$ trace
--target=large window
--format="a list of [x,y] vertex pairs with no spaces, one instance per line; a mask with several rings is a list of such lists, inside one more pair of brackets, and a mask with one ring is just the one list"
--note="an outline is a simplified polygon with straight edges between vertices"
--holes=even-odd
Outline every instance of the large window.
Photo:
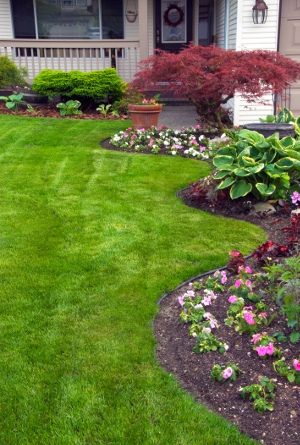
[[15,0],[11,0],[13,17],[14,33],[16,38],[36,38],[45,39],[50,38],[57,39],[103,39],[124,38],[123,23],[123,0]]

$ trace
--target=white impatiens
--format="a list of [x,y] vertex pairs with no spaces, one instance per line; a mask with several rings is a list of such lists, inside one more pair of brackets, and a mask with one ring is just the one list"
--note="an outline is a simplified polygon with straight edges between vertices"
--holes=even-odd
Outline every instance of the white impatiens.
[[144,151],[150,149],[152,153],[159,153],[162,149],[170,154],[174,156],[178,155],[197,158],[197,159],[206,160],[213,157],[219,148],[203,135],[199,125],[185,129],[179,130],[169,129],[165,127],[153,127],[147,131],[143,129],[137,130],[129,128],[125,131],[121,131],[112,137],[111,142],[115,147],[126,150]]

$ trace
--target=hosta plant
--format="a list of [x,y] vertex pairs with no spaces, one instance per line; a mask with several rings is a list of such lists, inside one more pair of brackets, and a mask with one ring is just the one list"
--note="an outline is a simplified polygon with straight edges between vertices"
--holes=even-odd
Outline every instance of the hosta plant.
[[242,130],[237,133],[237,140],[233,141],[229,146],[221,148],[213,159],[213,163],[217,170],[213,178],[219,181],[216,190],[229,189],[231,199],[239,198],[251,193],[261,200],[273,198],[286,198],[287,193],[293,183],[297,181],[300,177],[300,142],[290,137],[286,137],[280,140],[277,133],[267,138],[256,131]]

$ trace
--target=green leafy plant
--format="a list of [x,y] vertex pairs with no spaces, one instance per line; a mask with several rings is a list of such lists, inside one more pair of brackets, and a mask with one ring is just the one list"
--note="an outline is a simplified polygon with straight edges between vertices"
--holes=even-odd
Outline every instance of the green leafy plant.
[[274,370],[280,375],[286,377],[290,383],[295,383],[300,386],[300,357],[297,361],[297,359],[293,360],[292,364],[291,366],[286,364],[285,359],[283,356],[280,360],[274,362],[273,365]]
[[227,349],[227,345],[223,342],[218,339],[215,335],[210,332],[205,332],[205,331],[196,336],[197,344],[193,347],[193,351],[197,353],[206,353],[212,351],[218,351],[223,354],[224,353],[225,353]]
[[73,115],[77,115],[82,114],[82,111],[80,110],[79,109],[81,105],[80,101],[76,100],[70,100],[65,103],[60,103],[56,105],[60,112],[61,117],[62,116]]
[[229,146],[221,148],[217,154],[213,159],[213,163],[217,170],[213,178],[219,181],[216,190],[229,189],[231,199],[236,199],[245,196],[251,192],[260,200],[265,200],[271,198],[285,198],[287,192],[290,188],[292,182],[300,178],[300,142],[290,137],[279,140],[277,133],[266,139],[264,136],[254,131],[244,130],[237,132],[238,142],[232,142]]
[[281,352],[279,349],[274,347],[275,339],[275,338],[268,335],[264,332],[265,333],[254,334],[252,337],[254,344],[253,350],[255,350],[260,358],[264,359],[269,356],[276,356],[280,357],[281,356]]
[[99,111],[100,113],[101,114],[106,118],[109,113],[109,111],[112,105],[110,104],[104,105],[106,104],[100,104],[99,107],[96,108],[96,111]]
[[3,55],[4,56],[0,56],[0,89],[9,88],[14,88],[16,85],[23,86],[27,84],[25,80],[28,74],[27,69],[25,68],[18,68],[14,62],[7,56]]
[[234,381],[238,378],[236,377],[243,372],[236,364],[228,362],[226,365],[221,365],[217,364],[213,366],[211,373],[211,377],[213,382],[217,381],[221,382],[230,381]]
[[275,396],[274,392],[277,388],[274,382],[274,379],[270,379],[264,376],[259,382],[259,384],[254,384],[241,388],[240,393],[241,397],[244,398],[248,395],[250,400],[253,400],[253,406],[259,413],[263,413],[267,410],[272,411],[274,410],[274,402]]
[[23,94],[21,93],[17,94],[13,94],[9,96],[0,96],[0,100],[4,100],[6,103],[6,107],[12,111],[16,111],[18,110],[20,105],[22,104],[26,104],[26,103],[23,99]]

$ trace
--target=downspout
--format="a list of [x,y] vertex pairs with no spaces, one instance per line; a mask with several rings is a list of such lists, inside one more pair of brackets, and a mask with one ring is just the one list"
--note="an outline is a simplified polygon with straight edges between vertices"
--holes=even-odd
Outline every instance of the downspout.
[[[278,28],[277,37],[277,51],[279,52],[280,37],[281,31],[281,23],[282,5],[282,0],[279,0],[279,10],[278,19],[277,30]],[[277,102],[275,99],[274,103],[274,107],[273,112],[274,116],[276,116],[277,108]]]

